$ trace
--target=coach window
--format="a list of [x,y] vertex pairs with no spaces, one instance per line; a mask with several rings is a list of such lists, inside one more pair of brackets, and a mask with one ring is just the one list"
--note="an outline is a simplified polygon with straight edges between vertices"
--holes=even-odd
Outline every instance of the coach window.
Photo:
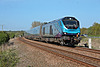
[[62,25],[60,20],[60,22],[61,27]]
[[50,35],[53,35],[53,32],[52,25],[50,25]]
[[43,35],[45,35],[45,26],[43,29]]

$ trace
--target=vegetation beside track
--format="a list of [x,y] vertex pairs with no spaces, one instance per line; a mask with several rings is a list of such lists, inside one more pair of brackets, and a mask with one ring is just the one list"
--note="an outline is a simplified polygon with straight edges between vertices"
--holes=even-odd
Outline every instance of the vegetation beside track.
[[81,34],[87,34],[89,36],[93,36],[100,37],[100,24],[95,22],[93,25],[88,28],[81,28]]
[[8,35],[9,33],[10,38],[12,38],[22,36],[24,35],[24,31],[6,31]]
[[0,67],[14,67],[18,62],[19,58],[17,56],[16,52],[12,49],[7,49],[9,50],[5,49],[5,45],[4,44],[10,40],[10,39],[15,37],[16,36],[20,35],[19,31],[18,33],[14,32],[8,32],[2,31],[4,32],[0,31]]
[[13,67],[18,63],[19,59],[17,56],[17,55],[12,48],[11,50],[1,51],[0,54],[0,67]]
[[9,39],[20,36],[23,36],[24,32],[25,31],[2,31],[4,32],[0,31],[0,45],[5,43],[9,41]]
[[0,32],[0,44],[2,44],[9,41],[9,39],[10,39],[8,34],[5,32]]

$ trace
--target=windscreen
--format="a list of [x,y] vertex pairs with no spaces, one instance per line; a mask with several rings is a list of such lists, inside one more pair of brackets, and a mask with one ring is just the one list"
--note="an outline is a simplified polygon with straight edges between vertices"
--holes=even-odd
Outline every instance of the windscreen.
[[67,20],[63,21],[63,22],[66,28],[71,29],[77,29],[79,25],[78,26],[78,22],[74,20]]

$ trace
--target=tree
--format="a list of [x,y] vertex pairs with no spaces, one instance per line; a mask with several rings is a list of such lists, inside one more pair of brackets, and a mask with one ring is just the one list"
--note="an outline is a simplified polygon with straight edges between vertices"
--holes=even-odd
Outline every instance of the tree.
[[89,29],[83,27],[82,29],[81,27],[81,34],[87,34],[87,30]]
[[33,23],[32,21],[32,25],[31,29],[38,26],[43,25],[48,23],[49,22],[44,22],[42,23],[38,21],[34,21]]
[[91,35],[100,35],[100,24],[99,24],[95,22],[94,22],[93,26],[89,27],[88,30],[88,34]]
[[33,23],[32,21],[32,25],[31,29],[37,26],[41,25],[42,24],[38,21],[34,21]]
[[81,34],[85,34],[92,35],[100,35],[100,24],[96,22],[94,22],[94,24],[88,28],[81,28]]

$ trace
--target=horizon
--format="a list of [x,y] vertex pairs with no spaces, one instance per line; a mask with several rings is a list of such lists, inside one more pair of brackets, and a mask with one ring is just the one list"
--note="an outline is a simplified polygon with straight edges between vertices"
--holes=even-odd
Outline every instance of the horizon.
[[[10,31],[8,32],[12,31],[10,32],[15,31],[28,31],[26,30],[2,30],[5,31]],[[85,28],[87,27],[83,27],[81,28],[80,26],[80,29]],[[93,25],[95,22],[94,23],[89,27],[93,26]],[[88,26],[87,30],[89,28]],[[2,31],[1,29],[0,32]],[[38,20],[38,22],[39,22],[39,21]],[[96,21],[96,23],[97,23],[97,22]],[[99,23],[98,22],[98,24],[99,24]],[[31,28],[30,27],[30,29],[31,29]],[[29,29],[28,28],[28,30],[29,30]]]

